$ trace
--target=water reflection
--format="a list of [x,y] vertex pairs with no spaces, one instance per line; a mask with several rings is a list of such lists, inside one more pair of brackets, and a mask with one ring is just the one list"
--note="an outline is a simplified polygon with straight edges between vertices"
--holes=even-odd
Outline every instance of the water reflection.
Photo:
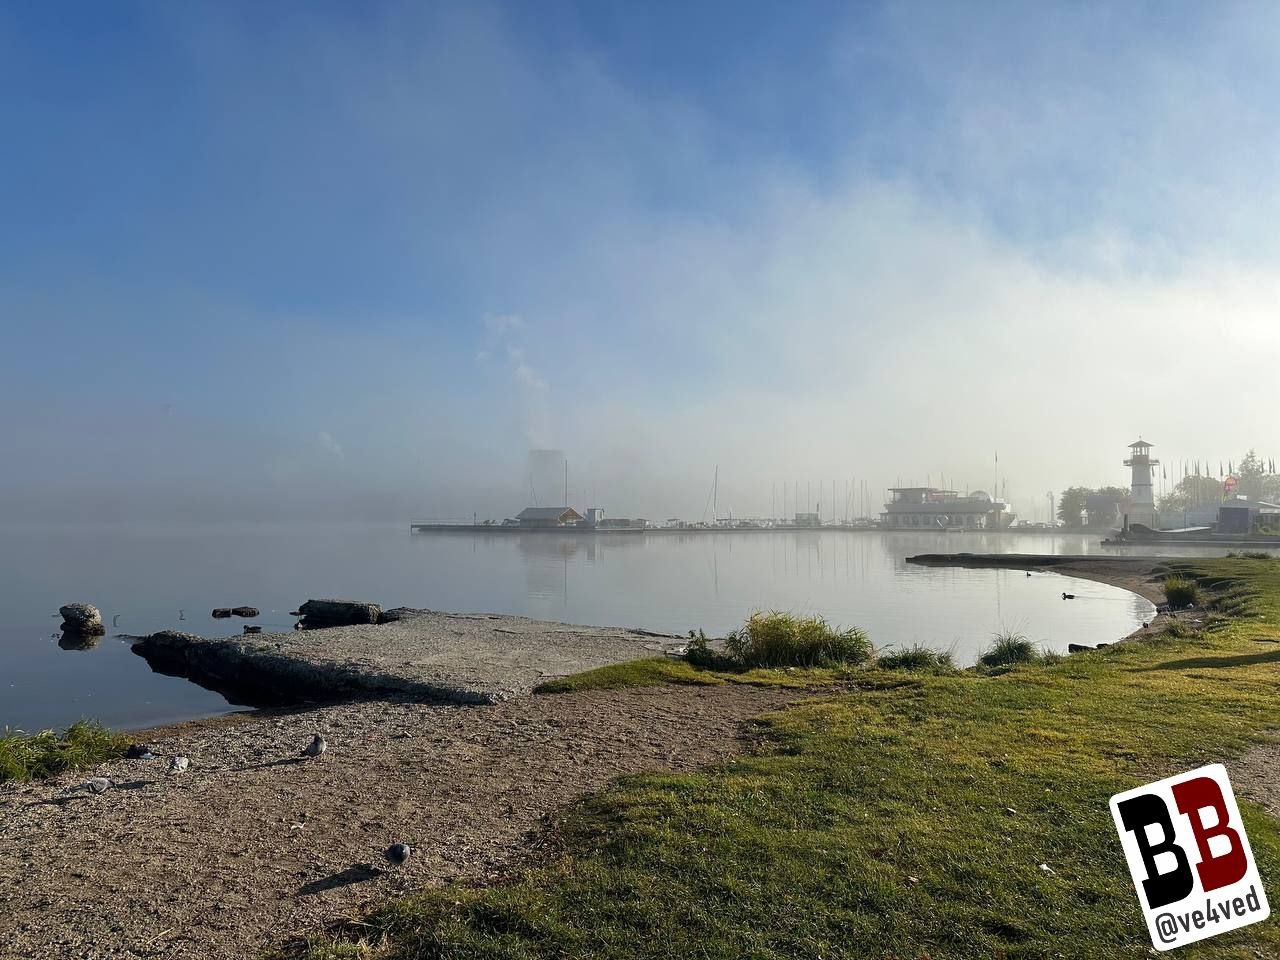
[[[1028,578],[1023,571],[924,568],[905,563],[909,554],[946,551],[993,552],[998,544],[1009,550],[1009,539],[993,536],[937,537],[811,530],[750,533],[668,533],[589,535],[549,533],[485,534],[485,550],[500,554],[514,547],[523,575],[526,613],[550,619],[640,627],[677,633],[696,627],[723,634],[756,609],[782,609],[825,616],[834,623],[864,626],[882,648],[920,643],[951,651],[961,663],[972,663],[996,631],[1023,631],[1050,650],[1065,650],[1067,642],[1100,642],[1128,633],[1153,613],[1148,601],[1116,588],[1044,573]],[[1066,610],[1060,598],[1063,591],[1079,595],[1077,606]],[[1082,552],[1065,550],[1025,544],[1027,552]]]
[[57,644],[62,650],[71,651],[87,651],[97,647],[101,639],[101,635],[86,634],[74,631],[64,631],[58,636]]

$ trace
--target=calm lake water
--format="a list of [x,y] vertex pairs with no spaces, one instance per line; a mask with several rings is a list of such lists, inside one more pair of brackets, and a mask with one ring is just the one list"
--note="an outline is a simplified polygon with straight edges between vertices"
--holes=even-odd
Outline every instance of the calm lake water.
[[[971,663],[996,630],[1015,629],[1057,651],[1071,642],[1097,642],[1125,635],[1153,614],[1151,604],[1119,589],[1058,576],[1006,571],[924,568],[905,564],[905,556],[929,552],[1103,553],[1096,536],[943,535],[826,531],[737,534],[580,536],[551,534],[414,534],[394,525],[0,527],[0,727],[60,727],[85,715],[119,728],[148,726],[234,709],[221,696],[177,678],[155,674],[115,633],[142,634],[169,627],[215,636],[241,632],[242,620],[212,620],[214,606],[256,605],[265,630],[292,628],[289,612],[310,597],[338,597],[454,611],[511,613],[576,623],[639,627],[682,634],[695,627],[717,635],[737,625],[754,609],[776,608],[823,615],[836,624],[862,626],[879,648],[924,643]],[[99,606],[109,631],[92,650],[59,648],[57,607],[77,599]],[[1078,594],[1074,603],[1061,600],[1062,591]]]

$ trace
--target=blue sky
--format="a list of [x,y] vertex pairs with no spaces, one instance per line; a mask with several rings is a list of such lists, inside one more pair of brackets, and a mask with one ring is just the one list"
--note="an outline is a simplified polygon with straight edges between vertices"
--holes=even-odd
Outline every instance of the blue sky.
[[0,326],[0,428],[14,457],[0,484],[0,511],[181,516],[515,512],[527,447],[561,446],[615,513],[697,513],[716,462],[744,512],[763,508],[774,480],[862,476],[875,486],[943,472],[978,483],[998,447],[1016,498],[1076,483],[1123,482],[1122,447],[1140,431],[1184,456],[1236,458],[1249,443],[1279,451],[1267,384],[1280,352],[1276,331],[1280,13],[1268,4],[551,3],[530,4],[0,4]]

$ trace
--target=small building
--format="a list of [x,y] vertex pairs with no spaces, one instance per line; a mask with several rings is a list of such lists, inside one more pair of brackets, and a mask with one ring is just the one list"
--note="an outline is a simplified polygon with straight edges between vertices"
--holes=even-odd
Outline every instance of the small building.
[[984,490],[962,496],[955,491],[926,487],[904,488],[890,488],[891,499],[881,514],[881,527],[885,529],[923,530],[958,529],[1006,529],[1013,520],[1013,514],[1006,511],[1006,503],[992,499]]
[[516,519],[521,527],[532,528],[549,528],[573,526],[580,524],[584,521],[584,517],[575,510],[568,507],[528,507],[517,515]]
[[821,526],[820,515],[816,512],[799,512],[794,514],[794,526],[806,528],[816,528]]
[[604,512],[602,508],[588,508],[586,512],[586,526],[593,527],[599,526],[604,519]]
[[1242,497],[1234,497],[1223,502],[1218,510],[1217,533],[1222,534],[1248,535],[1260,526],[1270,528],[1280,525],[1280,505],[1259,501],[1252,501]]

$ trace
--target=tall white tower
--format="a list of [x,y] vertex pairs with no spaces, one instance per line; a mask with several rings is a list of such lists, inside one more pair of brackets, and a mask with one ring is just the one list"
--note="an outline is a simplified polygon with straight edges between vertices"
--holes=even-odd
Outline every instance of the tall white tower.
[[1158,460],[1150,457],[1151,444],[1140,438],[1129,445],[1131,456],[1124,461],[1124,465],[1131,467],[1131,496],[1127,513],[1130,523],[1140,523],[1154,528],[1158,527],[1153,491],[1152,476],[1154,467],[1159,464]]

